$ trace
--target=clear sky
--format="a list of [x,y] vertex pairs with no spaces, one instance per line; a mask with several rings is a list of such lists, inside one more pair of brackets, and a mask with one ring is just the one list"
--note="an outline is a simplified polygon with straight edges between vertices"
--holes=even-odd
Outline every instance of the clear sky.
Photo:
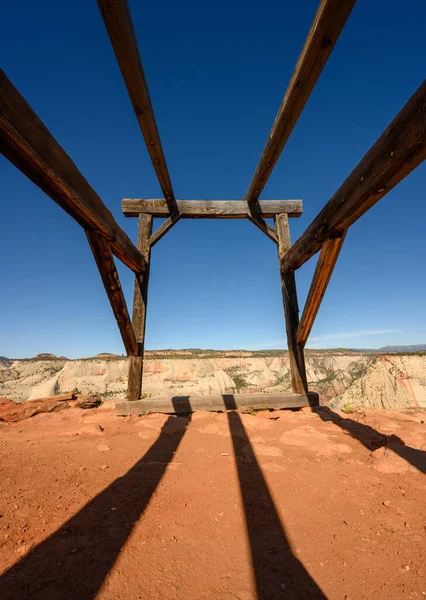
[[[188,199],[238,199],[244,196],[317,7],[317,0],[255,2],[244,0],[133,2],[131,8],[147,79],[176,197]],[[68,153],[129,235],[136,241],[137,219],[124,219],[120,207],[122,197],[162,197],[95,0],[70,2],[17,0],[2,6],[1,64],[6,73]],[[304,216],[290,221],[293,242],[302,232],[421,83],[426,73],[425,0],[359,0],[263,194],[261,199],[304,199]],[[71,357],[88,356],[101,352],[124,353],[122,342],[83,231],[66,213],[5,159],[0,156],[1,224],[0,247],[0,355],[23,357],[46,351]],[[248,221],[184,221],[179,222],[153,250],[146,348],[281,348],[286,346],[276,246]],[[424,163],[350,229],[310,339],[309,347],[377,347],[392,343],[405,344],[426,343],[425,216],[426,172]],[[300,306],[304,303],[316,261],[315,257],[297,272]],[[129,307],[132,301],[133,273],[116,261]]]

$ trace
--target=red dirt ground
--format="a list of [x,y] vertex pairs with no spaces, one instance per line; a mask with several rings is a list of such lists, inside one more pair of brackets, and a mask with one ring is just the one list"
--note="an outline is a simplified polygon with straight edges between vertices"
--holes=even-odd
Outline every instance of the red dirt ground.
[[232,412],[220,414],[196,412],[191,419],[158,415],[128,419],[116,417],[106,405],[94,410],[67,409],[15,423],[0,423],[0,599],[5,600],[50,600],[217,599],[236,600],[267,599],[394,600],[426,597],[426,424],[426,411],[416,410],[405,413],[375,413],[371,411],[347,415],[329,410],[264,412],[253,415]]

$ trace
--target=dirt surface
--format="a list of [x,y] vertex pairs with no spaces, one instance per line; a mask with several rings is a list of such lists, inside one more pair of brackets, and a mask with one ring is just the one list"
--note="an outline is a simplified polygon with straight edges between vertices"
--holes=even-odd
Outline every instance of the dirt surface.
[[158,415],[127,419],[115,417],[110,402],[95,410],[72,408],[56,413],[42,414],[18,423],[0,423],[0,599],[7,600],[41,599],[45,600],[222,599],[326,599],[339,600],[424,598],[426,594],[426,410],[416,409],[403,413],[359,412],[350,416],[328,409],[270,412],[253,415],[231,412],[222,414],[194,413],[191,419]]

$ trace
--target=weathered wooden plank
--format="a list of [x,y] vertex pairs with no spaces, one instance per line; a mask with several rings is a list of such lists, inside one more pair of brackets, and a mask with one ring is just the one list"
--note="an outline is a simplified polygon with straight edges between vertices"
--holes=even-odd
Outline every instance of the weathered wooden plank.
[[[177,200],[177,204],[182,218],[208,218],[228,219],[249,218],[251,213],[246,201],[242,200]],[[165,218],[169,216],[169,212],[167,204],[165,200],[161,198],[157,199],[128,199],[126,198],[122,200],[122,211],[126,217],[136,217],[142,213],[150,214],[155,217]],[[273,218],[276,214],[287,213],[290,218],[299,218],[303,212],[303,204],[302,200],[265,200],[259,202],[262,218]]]
[[131,356],[129,360],[128,383],[128,400],[133,401],[141,398],[142,387],[144,348],[149,277],[150,269],[150,258],[151,254],[150,245],[150,239],[152,232],[153,217],[150,215],[140,214],[138,225],[138,248],[147,263],[147,267],[144,274],[135,274],[133,309],[132,322],[137,344],[137,356]]
[[102,280],[121,334],[126,351],[128,355],[136,355],[138,352],[138,348],[120,282],[108,241],[102,236],[97,233],[85,231]]
[[248,215],[248,219],[261,231],[268,237],[278,245],[278,238],[274,228],[269,225],[263,218],[261,215],[261,211],[258,201],[255,205],[249,205],[250,212]]
[[349,227],[419,165],[426,159],[426,82],[425,80],[384,132],[330,200],[292,247],[282,262],[282,267],[286,272],[297,269],[319,250],[326,239],[334,236]]
[[[299,312],[295,276],[294,272],[288,273],[283,273],[280,268],[281,283],[286,326],[287,339],[290,363],[290,367],[293,392],[304,394],[308,392],[303,346],[297,343],[297,331],[299,323]],[[288,250],[291,244],[289,228],[287,215],[285,213],[275,216],[275,225],[279,241],[278,246],[278,253],[279,263],[281,263],[282,258]]]
[[45,397],[38,398],[27,401],[26,400],[26,404],[33,402],[41,402],[45,401],[52,402],[62,402],[73,401],[77,399],[77,394],[70,392],[72,393],[65,393],[53,396]]
[[143,67],[127,0],[97,0],[117,60],[135,113],[158,179],[169,209],[170,215],[173,221],[179,220],[179,213],[174,194],[162,145],[159,134]]
[[356,0],[321,0],[310,30],[272,127],[252,180],[245,196],[246,201],[252,204],[256,202],[265,186],[268,179],[279,158],[284,147],[322,71],[347,20]]
[[215,411],[223,411],[233,409],[243,410],[250,409],[264,409],[273,408],[277,409],[290,408],[300,408],[319,405],[319,395],[313,391],[306,394],[295,394],[291,393],[250,395],[249,394],[206,396],[202,397],[194,396],[177,396],[167,398],[163,397],[137,400],[132,402],[122,401],[116,401],[115,407],[117,415],[126,416],[132,414],[160,413],[183,414],[198,410]]
[[345,238],[346,232],[344,232],[338,237],[329,239],[325,241],[321,251],[302,315],[297,331],[297,343],[305,345],[310,333],[332,274]]
[[172,228],[176,221],[173,221],[171,217],[169,217],[165,222],[161,224],[158,228],[153,234],[150,239],[150,246],[153,247],[163,236]]
[[144,270],[145,264],[142,257],[125,233],[118,225],[100,198],[79,171],[71,159],[53,137],[42,122],[7,77],[0,69],[0,150],[9,160],[78,222],[85,229],[98,231],[109,240],[114,254],[135,272]]

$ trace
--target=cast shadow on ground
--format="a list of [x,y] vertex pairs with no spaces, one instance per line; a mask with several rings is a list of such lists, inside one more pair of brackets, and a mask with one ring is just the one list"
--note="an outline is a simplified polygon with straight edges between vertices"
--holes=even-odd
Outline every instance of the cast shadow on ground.
[[[167,421],[158,438],[144,456],[124,475],[99,494],[48,538],[39,544],[0,577],[0,599],[5,600],[30,599],[35,600],[94,600],[137,521],[141,517],[183,438],[185,430],[170,435],[165,432]],[[257,595],[258,600],[327,600],[324,594],[297,558],[293,554],[264,477],[239,415],[235,410],[235,401],[233,395],[224,395],[224,409],[229,410],[228,419],[235,455],[244,510]],[[189,415],[191,408],[189,398],[186,407]],[[182,412],[182,398],[179,407]]]
[[[257,596],[259,600],[308,600],[327,599],[324,594],[301,563],[294,555],[260,467],[240,416],[235,410],[235,401],[233,395],[223,395],[225,406],[228,411],[228,419],[236,461],[239,481],[244,510]],[[294,493],[288,483],[288,494]],[[285,473],[282,477],[285,485]]]
[[397,435],[385,435],[368,425],[363,424],[348,418],[343,418],[326,406],[317,408],[317,414],[325,421],[331,421],[342,429],[348,432],[351,436],[359,441],[367,448],[372,451],[384,446],[398,455],[412,465],[421,472],[426,474],[426,452],[406,445]]
[[6,600],[91,600],[95,598],[137,521],[141,517],[183,438],[185,430],[170,434],[166,433],[168,420],[163,427],[158,438],[144,456],[126,473],[116,480],[87,504],[74,516],[66,522],[53,534],[33,549],[0,577],[0,599]]

